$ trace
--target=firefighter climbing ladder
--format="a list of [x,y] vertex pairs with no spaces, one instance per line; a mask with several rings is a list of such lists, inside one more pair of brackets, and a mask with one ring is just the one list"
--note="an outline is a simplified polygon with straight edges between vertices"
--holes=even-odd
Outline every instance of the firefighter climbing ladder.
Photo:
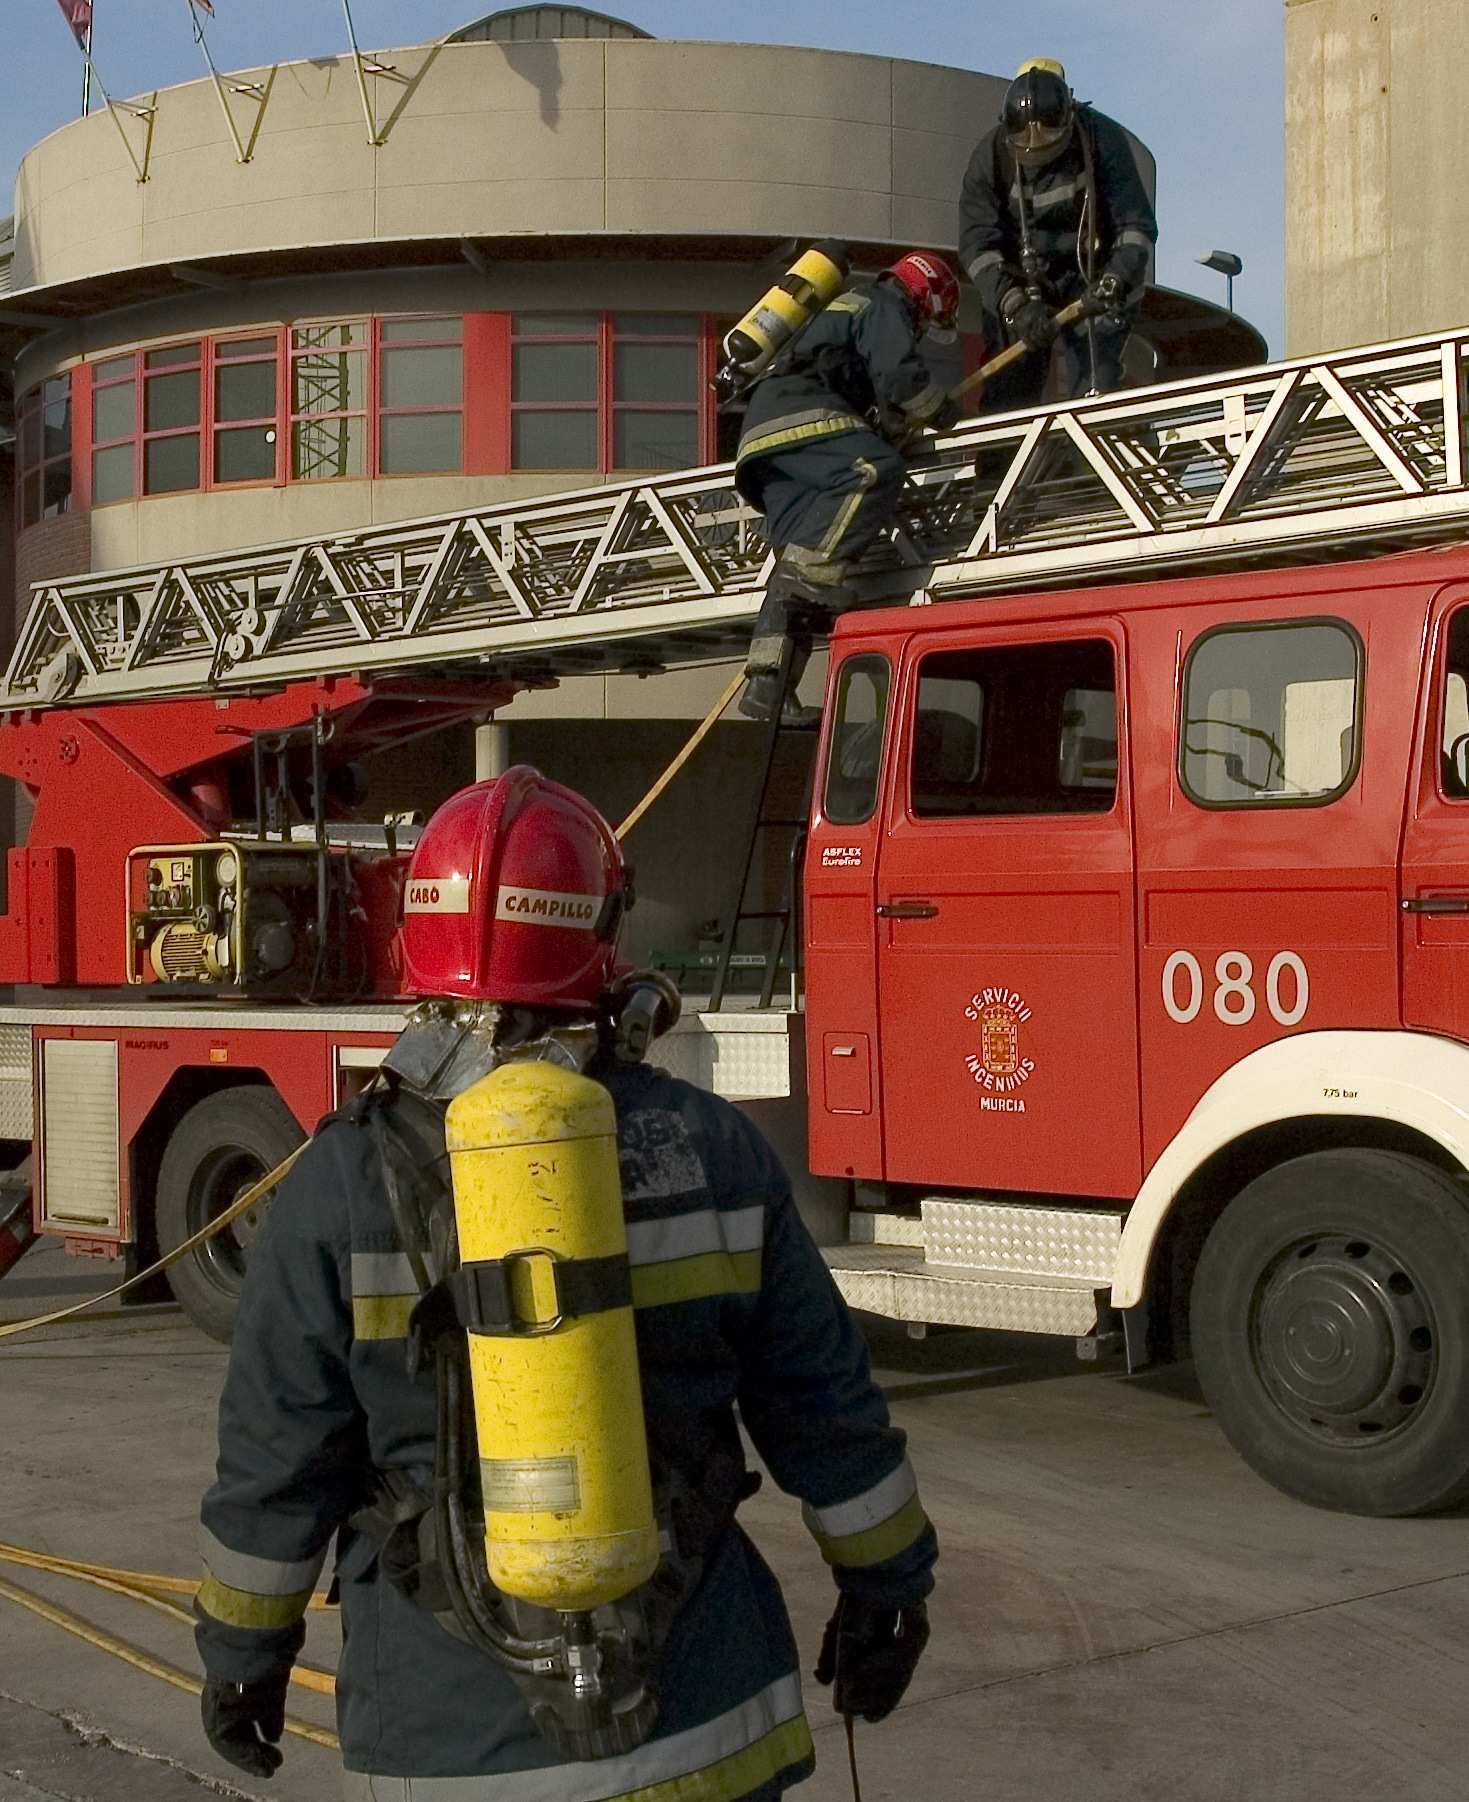
[[[38,586],[0,691],[0,709],[248,690],[314,675],[400,671],[545,675],[658,668],[736,655],[744,646],[771,558],[757,517],[736,495],[728,465],[296,542],[58,581]],[[1227,566],[1313,560],[1453,539],[1469,526],[1465,452],[1467,331],[1284,363],[968,422],[939,439],[911,476],[895,526],[861,563],[855,583],[864,601],[934,600]]]

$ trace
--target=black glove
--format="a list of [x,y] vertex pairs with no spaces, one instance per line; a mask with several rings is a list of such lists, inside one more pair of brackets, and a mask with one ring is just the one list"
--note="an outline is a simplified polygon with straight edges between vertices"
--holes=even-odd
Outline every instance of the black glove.
[[1089,285],[1085,296],[1089,312],[1097,315],[1112,313],[1120,310],[1124,297],[1123,283],[1117,275],[1109,273],[1103,275]]
[[289,1672],[283,1672],[255,1684],[243,1685],[207,1678],[201,1697],[201,1713],[205,1732],[215,1751],[231,1765],[257,1778],[269,1779],[283,1762],[279,1744],[283,1731]]
[[1051,346],[1059,332],[1054,313],[1042,300],[1021,295],[1019,300],[1007,297],[1008,304],[1004,313],[1006,323],[1013,334],[1033,350],[1044,351]]
[[930,1635],[926,1606],[921,1602],[899,1610],[878,1610],[844,1593],[827,1626],[814,1676],[819,1684],[835,1684],[833,1704],[839,1714],[859,1714],[869,1722],[878,1722],[891,1713],[903,1696]]
[[962,403],[950,394],[946,394],[942,403],[927,423],[935,430],[941,432],[955,424],[962,415]]

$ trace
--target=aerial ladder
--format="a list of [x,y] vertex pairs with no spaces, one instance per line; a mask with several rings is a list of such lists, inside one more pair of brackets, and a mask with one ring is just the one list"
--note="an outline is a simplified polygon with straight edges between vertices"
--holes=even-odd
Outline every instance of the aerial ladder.
[[[55,723],[77,714],[101,733],[140,702],[214,708],[214,722],[189,717],[201,766],[209,730],[288,733],[335,707],[376,725],[380,743],[572,674],[658,671],[743,656],[774,557],[727,464],[312,538],[39,583],[0,687],[0,769],[43,797],[78,736]],[[1412,339],[960,422],[916,457],[894,524],[852,571],[860,605],[925,604],[1031,590],[1369,555],[1456,539],[1469,524],[1465,426],[1469,331]],[[0,921],[0,949],[23,930],[16,907],[65,909],[66,871],[47,864],[47,835],[75,827],[74,811],[39,807],[25,850],[10,853],[10,917]],[[151,771],[145,734],[123,747],[136,784],[187,783],[189,764]],[[745,903],[737,896],[727,921],[717,988],[723,991]],[[32,981],[86,980],[66,973],[39,940]],[[759,911],[762,927],[792,937],[794,889],[782,909]],[[778,734],[767,733],[766,773]]]

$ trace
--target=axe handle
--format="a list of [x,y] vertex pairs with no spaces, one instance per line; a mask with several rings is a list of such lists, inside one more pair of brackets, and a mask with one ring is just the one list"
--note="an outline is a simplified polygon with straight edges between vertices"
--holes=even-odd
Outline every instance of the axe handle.
[[[988,380],[1029,352],[1033,348],[1022,339],[1008,346],[961,381],[951,392],[956,400]],[[1059,329],[1066,329],[1086,316],[1088,311],[1086,297],[1082,297],[1055,315],[1055,323]]]

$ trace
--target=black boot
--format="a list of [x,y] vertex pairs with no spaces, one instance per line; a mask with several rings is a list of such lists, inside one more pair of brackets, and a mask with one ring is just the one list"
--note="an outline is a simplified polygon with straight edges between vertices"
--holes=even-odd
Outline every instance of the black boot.
[[[751,675],[738,704],[738,711],[747,718],[757,721],[768,721],[780,694],[780,678],[778,672],[762,671]],[[781,726],[786,729],[811,729],[820,721],[820,708],[802,706],[794,692],[788,692],[781,705]]]

